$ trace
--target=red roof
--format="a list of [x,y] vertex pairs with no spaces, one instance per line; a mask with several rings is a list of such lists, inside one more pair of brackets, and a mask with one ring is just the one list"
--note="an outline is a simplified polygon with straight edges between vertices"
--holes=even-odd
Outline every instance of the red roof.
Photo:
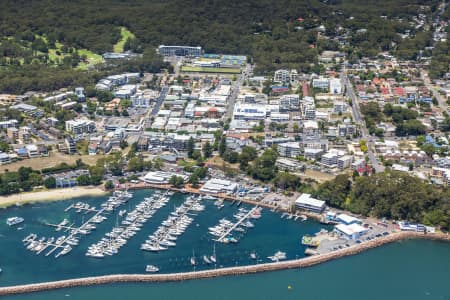
[[380,89],[382,93],[382,94],[386,95],[389,94],[389,89],[385,87],[381,87]]
[[394,90],[394,94],[398,96],[406,96],[406,93],[404,89],[400,87],[395,87]]
[[301,22],[305,20],[304,19],[300,17],[296,19],[298,20],[297,21]]

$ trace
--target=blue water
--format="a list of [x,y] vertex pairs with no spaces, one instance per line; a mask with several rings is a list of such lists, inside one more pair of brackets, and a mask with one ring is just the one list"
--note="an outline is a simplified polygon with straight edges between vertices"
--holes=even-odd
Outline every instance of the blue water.
[[[237,205],[225,202],[225,207],[219,211],[212,201],[203,201],[207,207],[205,211],[199,213],[185,233],[178,238],[176,247],[159,253],[146,252],[139,249],[149,234],[153,233],[174,208],[183,202],[187,195],[175,194],[165,207],[161,208],[123,248],[115,256],[98,259],[84,256],[88,247],[102,238],[106,232],[109,232],[119,219],[116,212],[108,216],[108,220],[98,225],[96,230],[89,236],[81,236],[80,243],[68,255],[55,258],[54,254],[46,257],[47,250],[38,255],[26,249],[21,240],[30,233],[36,233],[40,237],[60,236],[66,233],[56,231],[44,223],[59,223],[65,218],[78,225],[89,218],[92,214],[77,213],[74,209],[64,213],[65,207],[82,200],[98,207],[108,197],[82,198],[57,202],[41,203],[0,210],[0,267],[4,270],[0,277],[0,286],[47,281],[96,275],[127,273],[145,273],[145,265],[150,264],[158,266],[161,273],[192,271],[190,259],[194,251],[200,265],[196,267],[197,270],[215,267],[202,262],[201,256],[213,254],[213,239],[208,233],[208,227],[216,225],[221,218],[226,217],[231,220],[238,209]],[[279,214],[263,209],[262,218],[254,221],[255,227],[248,230],[237,244],[216,244],[217,267],[243,265],[255,263],[248,255],[254,250],[261,258],[261,262],[268,262],[267,256],[272,255],[279,250],[287,252],[288,259],[303,257],[305,248],[300,243],[301,235],[312,234],[324,227],[316,222],[309,220],[305,222],[281,219]],[[132,210],[135,205],[151,194],[151,190],[134,191],[134,197],[120,209]],[[12,216],[20,216],[26,219],[24,223],[14,227],[5,226],[5,219]]]
[[388,245],[374,249],[362,254],[329,262],[309,268],[242,276],[159,284],[120,284],[68,289],[9,297],[3,297],[7,300],[16,300],[29,299],[36,300],[77,299],[114,300],[126,299],[130,300],[139,299],[175,300],[179,299],[194,300],[217,300],[222,299],[245,300],[251,299],[268,300],[275,299],[279,300],[290,299],[327,300],[331,299],[344,300],[392,300],[441,300],[450,299],[450,244],[435,241],[415,240]]

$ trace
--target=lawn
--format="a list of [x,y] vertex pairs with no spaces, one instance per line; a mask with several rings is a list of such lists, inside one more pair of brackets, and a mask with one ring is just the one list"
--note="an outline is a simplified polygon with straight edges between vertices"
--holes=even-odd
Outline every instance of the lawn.
[[136,36],[125,27],[121,27],[121,39],[115,44],[113,48],[114,52],[119,53],[125,52],[124,51],[124,45],[128,38],[133,38]]
[[224,73],[237,74],[241,73],[241,69],[239,68],[216,68],[202,67],[186,66],[182,66],[181,71],[184,72],[192,72],[211,73]]

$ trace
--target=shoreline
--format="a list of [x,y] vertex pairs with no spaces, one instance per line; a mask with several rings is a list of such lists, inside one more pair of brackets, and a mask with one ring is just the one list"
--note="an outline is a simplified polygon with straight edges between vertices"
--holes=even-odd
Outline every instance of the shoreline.
[[15,194],[7,196],[0,196],[0,208],[6,208],[11,206],[15,206],[39,202],[45,202],[66,200],[78,197],[89,196],[99,196],[106,195],[108,192],[98,187],[76,187],[74,188],[65,188],[31,192]]
[[407,232],[403,231],[346,248],[324,254],[306,257],[301,259],[255,265],[242,266],[192,272],[161,274],[119,274],[70,279],[57,281],[19,285],[6,287],[0,287],[0,296],[5,295],[21,294],[67,288],[117,283],[169,282],[211,278],[227,276],[232,276],[289,269],[310,267],[319,264],[345,257],[358,254],[371,249],[387,244],[408,239],[423,239],[436,240],[450,242],[450,235],[442,233],[430,233],[426,234],[415,232]]

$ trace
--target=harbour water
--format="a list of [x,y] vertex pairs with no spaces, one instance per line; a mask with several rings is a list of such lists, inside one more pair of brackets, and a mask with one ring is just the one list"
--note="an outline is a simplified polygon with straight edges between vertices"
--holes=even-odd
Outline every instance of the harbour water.
[[[157,299],[325,299],[450,299],[450,287],[447,282],[450,277],[450,244],[436,241],[414,240],[387,245],[356,256],[348,257],[309,268],[242,276],[159,284],[119,284],[68,289],[6,297],[2,299],[130,299],[142,299],[150,297]],[[85,257],[87,247],[96,242],[115,225],[118,211],[108,216],[108,220],[103,223],[91,234],[80,239],[80,244],[67,255],[55,259],[53,255],[47,257],[26,250],[22,243],[22,238],[32,232],[42,236],[56,236],[63,235],[43,223],[59,223],[64,217],[78,224],[89,216],[63,209],[72,204],[82,200],[98,207],[107,197],[77,199],[59,202],[45,203],[10,208],[0,211],[0,224],[5,224],[6,217],[17,216],[25,217],[25,222],[14,227],[0,225],[0,266],[3,270],[0,279],[1,286],[105,274],[130,273],[145,273],[145,264],[157,265],[163,273],[194,270],[189,261],[194,249],[199,263],[196,269],[214,268],[201,262],[201,256],[212,252],[213,244],[207,228],[216,225],[219,219],[226,217],[231,220],[238,208],[225,201],[225,207],[220,210],[210,201],[205,201],[206,210],[199,213],[183,235],[179,237],[176,247],[159,253],[151,253],[140,250],[140,245],[167,217],[175,206],[179,206],[187,195],[175,194],[167,206],[160,209],[126,245],[122,247],[117,255],[100,259]],[[313,220],[304,222],[282,219],[279,214],[263,210],[261,219],[254,221],[256,228],[249,229],[237,244],[226,244],[216,243],[217,267],[256,263],[248,255],[255,250],[264,262],[268,261],[266,257],[279,250],[285,251],[290,259],[303,256],[304,249],[299,242],[302,234],[312,234],[324,227]],[[153,192],[149,190],[136,191],[129,203],[119,209],[132,210],[136,204]]]
[[266,300],[302,299],[321,300],[334,299],[357,300],[361,299],[372,300],[386,299],[431,300],[443,300],[450,299],[450,286],[448,282],[450,275],[450,247],[449,243],[423,240],[413,240],[388,245],[374,249],[360,255],[348,257],[309,268],[241,276],[182,282],[157,284],[120,284],[68,289],[24,295],[1,297],[6,300],[15,300],[30,299],[34,300],[83,299],[109,300],[122,299],[158,299],[162,300],[183,299],[189,300],[256,299]]
[[[25,222],[12,227],[0,225],[0,267],[4,270],[0,276],[0,286],[4,286],[107,274],[145,273],[146,264],[156,265],[162,273],[166,273],[195,270],[190,261],[194,251],[198,263],[195,267],[196,270],[226,266],[245,265],[270,261],[266,258],[278,251],[286,252],[288,259],[303,257],[305,248],[299,243],[303,234],[313,234],[326,227],[311,220],[306,221],[281,219],[279,214],[263,209],[261,219],[253,220],[255,227],[247,229],[237,244],[214,243],[212,236],[208,233],[208,227],[214,226],[224,217],[234,222],[233,215],[241,208],[251,208],[243,204],[239,206],[224,201],[224,208],[218,209],[214,204],[214,200],[203,200],[207,209],[192,216],[194,220],[176,242],[177,246],[165,251],[154,253],[140,250],[141,244],[152,234],[177,206],[181,205],[188,195],[180,194],[173,195],[165,207],[158,209],[137,234],[129,239],[127,244],[114,256],[106,256],[102,259],[86,257],[85,254],[89,246],[96,243],[122,219],[118,214],[121,209],[133,210],[136,205],[155,191],[149,190],[137,190],[130,201],[117,209],[111,214],[104,214],[109,218],[102,223],[89,235],[82,235],[78,246],[74,246],[69,254],[55,258],[56,250],[51,256],[44,256],[50,248],[39,255],[26,249],[21,240],[30,233],[35,233],[39,236],[56,237],[68,234],[44,224],[49,223],[58,224],[64,219],[79,225],[90,218],[94,213],[79,213],[74,209],[65,212],[65,208],[80,201],[86,202],[98,208],[109,197],[81,198],[58,202],[38,203],[21,207],[13,207],[0,211],[0,224],[4,224],[7,217],[18,216],[25,218]],[[206,264],[202,259],[203,255],[211,256],[215,248],[218,264]],[[249,257],[254,251],[260,259],[254,260]]]

